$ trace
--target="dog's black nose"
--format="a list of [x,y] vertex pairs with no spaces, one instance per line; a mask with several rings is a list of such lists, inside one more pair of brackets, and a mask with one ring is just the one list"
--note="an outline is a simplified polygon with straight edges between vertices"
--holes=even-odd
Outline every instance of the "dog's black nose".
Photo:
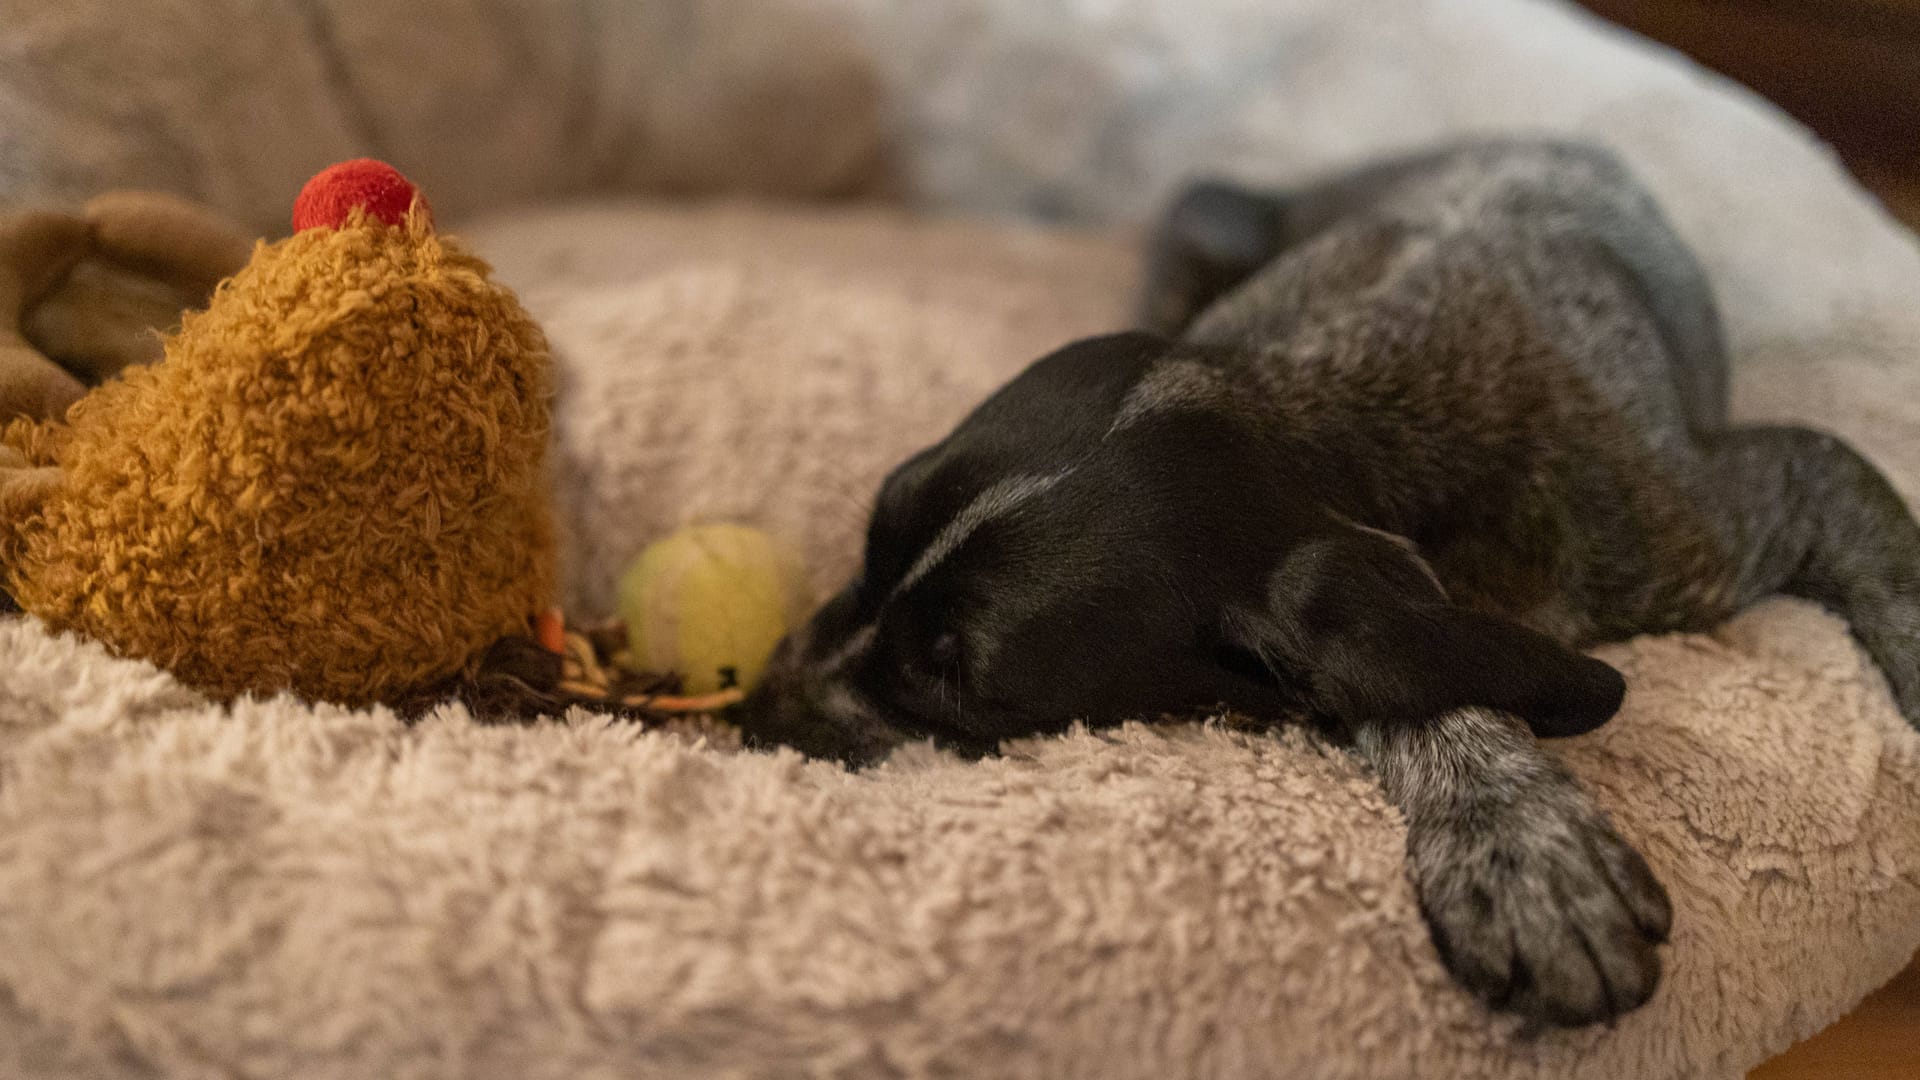
[[[768,677],[737,706],[736,717],[745,747],[767,751],[787,746],[811,758],[836,761],[855,769],[878,763],[906,739],[904,735],[877,718],[869,707],[854,700],[845,690],[824,692],[796,677]],[[841,709],[822,706],[837,699],[843,699]]]

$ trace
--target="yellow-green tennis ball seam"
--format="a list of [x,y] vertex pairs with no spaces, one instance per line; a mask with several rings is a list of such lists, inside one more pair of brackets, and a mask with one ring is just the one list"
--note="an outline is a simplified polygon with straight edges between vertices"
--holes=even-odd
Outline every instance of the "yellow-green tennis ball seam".
[[687,527],[647,547],[619,581],[619,606],[627,624],[632,661],[642,669],[677,672],[688,693],[709,693],[731,683],[749,688],[760,676],[774,647],[800,615],[804,604],[799,563],[767,534],[747,526],[719,524]]

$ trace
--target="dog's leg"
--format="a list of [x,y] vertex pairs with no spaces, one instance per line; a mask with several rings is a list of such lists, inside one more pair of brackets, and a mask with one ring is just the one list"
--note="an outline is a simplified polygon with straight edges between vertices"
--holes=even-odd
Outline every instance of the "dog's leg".
[[1563,768],[1538,745],[1521,720],[1489,710],[1468,707],[1420,724],[1372,724],[1356,731],[1356,744],[1407,821],[1409,867],[1422,909],[1444,963],[1461,982],[1491,1004],[1542,1023],[1573,1025],[1611,1019],[1645,1002],[1655,990],[1661,969],[1656,945],[1666,940],[1672,916],[1666,894],[1647,866]]
[[1532,731],[1587,731],[1617,711],[1626,685],[1611,667],[1510,622],[1450,604],[1417,555],[1383,534],[1352,528],[1296,545],[1269,578],[1265,605],[1228,619],[1228,634],[1303,692],[1314,712],[1339,720],[1407,820],[1410,873],[1443,960],[1462,982],[1490,1002],[1542,1023],[1579,1024],[1611,1018],[1646,1001],[1659,977],[1657,946],[1668,933],[1669,903],[1658,881],[1564,769],[1534,739]]
[[1848,620],[1854,635],[1887,678],[1898,706],[1909,722],[1920,728],[1920,526],[1892,486],[1869,462],[1836,436],[1789,426],[1721,431],[1702,440],[1706,468],[1701,493],[1723,542],[1734,555],[1734,603],[1739,607],[1777,591],[1819,601]]
[[1170,336],[1178,335],[1204,308],[1252,276],[1278,254],[1283,245],[1283,199],[1219,181],[1203,181],[1186,187],[1162,216],[1150,240],[1139,317],[1144,328]]
[[1302,244],[1347,216],[1364,212],[1397,183],[1446,159],[1446,153],[1421,155],[1371,166],[1289,191],[1262,190],[1217,180],[1198,181],[1184,188],[1160,218],[1149,241],[1140,315],[1143,328],[1169,336],[1179,336],[1203,310],[1248,280],[1288,249]]
[[1345,218],[1367,213],[1406,180],[1463,159],[1485,157],[1486,147],[1469,147],[1463,150],[1430,151],[1368,165],[1283,190],[1253,188],[1219,180],[1203,180],[1186,185],[1161,215],[1149,241],[1140,315],[1142,328],[1168,336],[1178,336],[1200,313],[1256,274],[1285,251],[1305,243]]

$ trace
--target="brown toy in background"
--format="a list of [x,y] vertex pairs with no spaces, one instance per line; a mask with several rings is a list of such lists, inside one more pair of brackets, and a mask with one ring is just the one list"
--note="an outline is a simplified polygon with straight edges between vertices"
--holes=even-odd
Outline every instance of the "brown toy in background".
[[37,420],[59,419],[85,392],[132,364],[154,362],[162,355],[161,334],[178,328],[183,310],[205,307],[217,283],[247,263],[253,239],[212,211],[171,195],[125,190],[101,195],[75,213],[52,210],[27,210],[0,216],[0,422],[21,417]]
[[[249,260],[165,340],[163,361],[127,367],[66,410],[62,420],[12,420],[0,432],[12,469],[0,467],[0,575],[21,607],[53,628],[97,640],[119,655],[149,660],[216,697],[283,692],[348,704],[398,701],[457,673],[502,637],[525,634],[530,616],[552,605],[553,553],[544,464],[551,376],[547,342],[515,297],[458,241],[438,235],[409,185],[406,198],[325,198],[381,172],[404,184],[390,168],[356,161],[316,176],[301,204],[320,208],[292,238],[255,247]],[[206,248],[205,269],[217,269],[218,248]]]

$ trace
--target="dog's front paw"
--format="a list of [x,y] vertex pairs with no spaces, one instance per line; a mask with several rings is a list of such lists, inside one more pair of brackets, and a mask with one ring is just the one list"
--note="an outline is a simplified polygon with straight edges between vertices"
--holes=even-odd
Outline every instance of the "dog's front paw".
[[1662,969],[1656,947],[1667,939],[1672,915],[1666,892],[1645,863],[1570,778],[1559,774],[1532,777],[1523,791],[1486,792],[1410,821],[1409,857],[1422,908],[1443,961],[1456,977],[1490,1004],[1540,1023],[1571,1026],[1610,1020],[1644,1003],[1653,994]]

